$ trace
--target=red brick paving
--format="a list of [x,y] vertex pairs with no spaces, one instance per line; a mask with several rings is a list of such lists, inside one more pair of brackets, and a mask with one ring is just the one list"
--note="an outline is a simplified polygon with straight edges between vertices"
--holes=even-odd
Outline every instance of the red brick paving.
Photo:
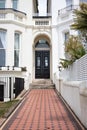
[[2,130],[82,130],[82,129],[78,123],[76,121],[69,111],[68,111],[66,107],[60,98],[56,93],[54,89],[35,89],[31,90],[19,108],[15,113],[4,127]]

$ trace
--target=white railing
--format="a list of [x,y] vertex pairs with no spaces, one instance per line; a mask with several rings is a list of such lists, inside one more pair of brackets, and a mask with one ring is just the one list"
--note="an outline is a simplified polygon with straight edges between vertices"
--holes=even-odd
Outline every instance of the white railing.
[[50,13],[41,14],[39,13],[33,13],[33,15],[31,16],[36,17],[51,17],[53,15]]
[[0,10],[0,20],[14,20],[18,21],[23,22],[23,20],[26,16],[27,15],[23,12],[16,10],[15,10],[11,8],[3,8],[1,9]]
[[49,21],[47,20],[35,20],[35,25],[49,25]]
[[85,55],[81,58],[79,60],[75,60],[77,61],[75,62],[70,66],[66,69],[64,69],[64,70],[60,72],[61,77],[64,79],[70,80],[79,81],[87,80],[87,54]]
[[73,9],[78,9],[80,7],[76,5],[70,5],[62,9],[58,10],[58,15],[60,15],[60,16],[65,14],[69,12],[75,10]]
[[0,14],[0,19],[5,19],[6,15],[7,14]]

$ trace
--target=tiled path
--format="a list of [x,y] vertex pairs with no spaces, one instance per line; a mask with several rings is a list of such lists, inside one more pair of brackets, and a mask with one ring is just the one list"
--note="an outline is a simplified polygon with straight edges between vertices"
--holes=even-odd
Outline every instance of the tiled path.
[[71,114],[67,109],[64,104],[61,100],[57,95],[53,89],[37,89],[35,90],[31,90],[27,96],[26,97],[22,104],[21,104],[19,108],[15,113],[4,127],[3,130],[83,130],[80,126],[75,120]]

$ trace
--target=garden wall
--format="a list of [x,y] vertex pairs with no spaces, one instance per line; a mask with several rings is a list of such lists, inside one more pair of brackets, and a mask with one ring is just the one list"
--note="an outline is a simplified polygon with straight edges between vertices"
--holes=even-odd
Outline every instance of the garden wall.
[[74,112],[86,128],[87,128],[87,55],[84,56],[78,60],[66,69],[64,69],[64,70],[60,72],[59,77],[57,76],[57,72],[54,77],[55,77],[55,80],[54,80],[57,91],[59,92],[64,99]]

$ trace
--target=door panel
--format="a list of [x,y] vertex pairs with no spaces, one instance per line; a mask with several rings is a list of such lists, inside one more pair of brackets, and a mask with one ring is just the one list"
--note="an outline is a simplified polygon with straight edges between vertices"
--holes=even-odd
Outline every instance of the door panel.
[[50,51],[35,51],[35,78],[50,78]]
[[4,101],[4,85],[0,85],[0,101]]

